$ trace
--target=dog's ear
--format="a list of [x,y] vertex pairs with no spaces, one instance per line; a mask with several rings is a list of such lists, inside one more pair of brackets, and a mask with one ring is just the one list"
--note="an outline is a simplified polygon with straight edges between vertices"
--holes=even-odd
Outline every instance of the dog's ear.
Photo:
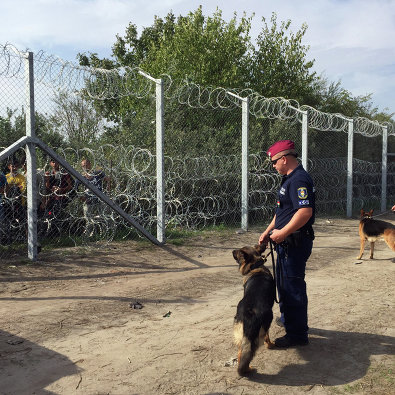
[[364,210],[362,209],[361,208],[360,213],[361,218],[363,218],[365,214]]
[[248,253],[242,249],[237,249],[239,250],[233,250],[233,256],[236,261],[239,265],[240,267],[246,264],[248,260]]
[[255,249],[259,255],[260,255],[265,251],[266,247],[264,244],[258,244],[254,246]]
[[372,208],[369,212],[369,217],[372,217],[374,211]]
[[235,249],[237,250],[233,250],[232,253],[235,260],[239,263],[241,262],[239,262],[241,258],[245,258],[245,251],[244,253],[243,249]]

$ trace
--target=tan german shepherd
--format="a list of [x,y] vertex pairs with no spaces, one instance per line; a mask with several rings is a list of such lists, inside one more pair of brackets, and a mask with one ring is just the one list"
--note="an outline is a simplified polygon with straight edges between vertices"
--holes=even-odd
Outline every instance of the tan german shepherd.
[[391,250],[395,251],[395,226],[389,222],[378,220],[372,219],[373,209],[366,213],[362,208],[359,226],[360,244],[360,253],[357,259],[361,259],[363,254],[366,240],[370,241],[370,259],[373,259],[374,247],[375,241],[380,238],[384,238],[384,240]]

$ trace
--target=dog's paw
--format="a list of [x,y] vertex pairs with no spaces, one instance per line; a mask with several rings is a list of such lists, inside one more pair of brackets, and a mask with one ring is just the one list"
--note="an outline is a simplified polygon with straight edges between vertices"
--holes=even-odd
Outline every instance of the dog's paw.
[[241,376],[248,376],[256,372],[257,370],[255,368],[249,367],[246,369],[238,369],[238,374]]
[[276,348],[275,344],[271,342],[267,342],[266,345],[268,349],[272,349]]

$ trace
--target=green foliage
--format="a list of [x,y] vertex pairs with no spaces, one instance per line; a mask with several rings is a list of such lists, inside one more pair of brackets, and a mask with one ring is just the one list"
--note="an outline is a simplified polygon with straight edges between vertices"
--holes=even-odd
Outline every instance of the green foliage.
[[[157,78],[162,74],[170,74],[175,86],[183,85],[188,80],[203,86],[248,87],[265,95],[285,95],[286,88],[291,88],[294,80],[298,83],[288,92],[303,92],[302,84],[311,84],[318,78],[309,71],[313,63],[305,60],[307,48],[300,43],[307,27],[303,26],[296,34],[289,34],[290,21],[277,25],[276,17],[273,13],[270,27],[266,23],[257,42],[257,49],[253,45],[250,35],[252,17],[244,15],[238,20],[236,13],[228,23],[222,17],[222,12],[218,9],[212,16],[204,17],[201,7],[185,16],[175,17],[171,12],[163,19],[156,17],[152,26],[146,28],[138,35],[137,26],[130,22],[123,37],[118,35],[113,48],[113,61],[107,59],[99,60],[96,54],[79,54],[80,64],[105,68],[126,67],[139,67]],[[239,138],[241,127],[241,119],[236,120],[225,111],[200,111],[167,99],[165,111],[167,154],[186,154],[193,155],[197,147],[207,153],[229,153],[234,151],[234,146]],[[102,142],[110,142],[116,139],[128,144],[147,147],[152,147],[154,140],[151,123],[154,118],[154,103],[148,99],[138,99],[129,96],[114,100],[95,102],[95,108],[104,117],[117,123],[113,128],[107,128],[102,137]],[[299,79],[295,78],[297,73],[302,73]],[[304,89],[310,93],[312,88]],[[274,64],[279,66],[273,69]]]
[[[22,108],[19,114],[17,110],[7,109],[7,113],[6,117],[0,117],[0,146],[7,147],[22,137],[26,135],[26,115],[24,109]],[[59,147],[63,146],[65,142],[63,136],[54,128],[53,117],[45,114],[35,112],[35,134],[40,138],[48,145],[52,147]]]
[[[0,146],[6,147],[12,144],[20,138],[26,135],[26,115],[23,107],[20,112],[16,110],[7,109],[6,117],[0,117]],[[49,116],[35,112],[35,131],[37,136],[48,145],[51,147],[61,147],[65,145],[65,141],[62,135],[53,127],[52,116]],[[25,161],[25,153],[22,147],[12,155],[17,162],[22,163]],[[37,150],[37,155],[38,165],[41,166],[46,160],[46,155],[43,154],[41,150]],[[6,161],[3,161],[2,166],[2,170],[7,171],[6,166]]]
[[93,144],[102,130],[102,117],[94,109],[91,103],[87,101],[82,97],[69,94],[65,92],[59,92],[54,99],[55,106],[55,114],[49,119],[53,130],[65,137],[66,141],[74,148],[79,148]]
[[371,98],[371,94],[363,96],[354,97],[351,93],[342,87],[340,82],[329,82],[323,79],[323,83],[320,89],[321,100],[316,107],[321,111],[331,113],[340,113],[349,117],[370,117],[374,113],[375,109],[372,109]]
[[316,96],[316,89],[319,79],[315,72],[310,71],[314,64],[314,60],[308,60],[307,55],[309,47],[302,44],[302,40],[307,30],[307,25],[303,24],[301,28],[295,33],[290,30],[291,24],[291,20],[284,21],[278,24],[276,14],[273,13],[269,25],[264,17],[262,20],[264,25],[257,39],[257,47],[254,49],[251,66],[251,87],[266,97],[283,97],[297,100],[304,104],[315,105],[318,100]]
[[[211,16],[205,16],[200,7],[184,16],[176,16],[171,12],[164,18],[155,17],[152,25],[143,29],[140,35],[135,24],[131,22],[123,35],[118,35],[112,49],[113,59],[99,59],[96,53],[79,54],[80,65],[109,69],[126,67],[140,68],[157,79],[164,74],[170,75],[176,89],[190,81],[204,87],[248,88],[266,97],[283,97],[296,100],[302,105],[309,105],[324,112],[339,113],[354,117],[366,117],[382,121],[390,121],[391,115],[380,111],[371,104],[371,94],[355,97],[338,83],[329,82],[312,70],[315,61],[308,56],[309,47],[302,42],[308,27],[305,23],[295,32],[291,30],[291,20],[279,22],[274,12],[269,21],[262,17],[262,28],[255,43],[250,36],[252,16],[238,18],[236,13],[228,22],[223,19],[221,10],[217,9]],[[204,110],[189,107],[176,99],[167,99],[165,105],[166,155],[222,154],[232,154],[240,142],[241,119],[226,111]],[[155,103],[149,96],[141,99],[131,96],[115,99],[94,101],[96,113],[114,123],[104,127],[100,139],[101,144],[118,142],[153,149],[155,145],[154,125],[155,113]],[[268,141],[297,135],[297,126],[280,121],[270,121],[269,126],[256,119],[251,129],[251,149],[266,149]],[[337,142],[336,135],[331,135],[327,143],[336,150],[343,151],[343,138]],[[91,84],[99,85],[106,83],[99,78]]]
[[24,113],[22,118],[23,122],[21,126],[21,116],[17,117],[16,112],[18,111],[7,108],[5,116],[0,116],[0,147],[6,147],[10,145],[26,134],[24,124]]
[[171,12],[163,19],[156,17],[152,26],[144,29],[139,39],[136,25],[130,24],[126,30],[125,37],[117,36],[117,40],[113,48],[113,52],[116,66],[140,67],[151,75],[158,76],[165,73],[171,75],[173,79],[180,81],[186,78],[202,85],[227,86],[239,86],[246,77],[251,45],[249,33],[251,26],[251,18],[242,17],[238,23],[236,15],[228,22],[223,20],[221,11],[217,10],[211,17],[205,17],[200,6],[195,12],[191,12],[186,16],[180,16],[176,19]]

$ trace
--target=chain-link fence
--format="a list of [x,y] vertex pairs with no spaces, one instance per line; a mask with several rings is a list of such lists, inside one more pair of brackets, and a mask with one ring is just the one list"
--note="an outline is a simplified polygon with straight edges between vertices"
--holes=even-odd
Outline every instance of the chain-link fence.
[[[393,157],[386,154],[395,151],[392,126],[387,126],[388,141],[383,138],[384,125],[362,119],[347,119],[337,114],[325,114],[282,98],[265,98],[252,91],[204,87],[188,82],[176,84],[168,75],[157,81],[139,69],[99,70],[78,66],[41,53],[34,55],[34,85],[28,83],[29,64],[27,55],[8,45],[0,48],[0,138],[2,171],[0,217],[1,241],[0,256],[25,253],[28,241],[39,248],[50,246],[83,245],[139,236],[161,241],[160,228],[164,224],[167,238],[180,229],[199,229],[214,225],[244,227],[261,224],[272,217],[280,178],[266,158],[265,151],[275,140],[293,139],[302,161],[313,177],[317,193],[317,213],[346,215],[363,208],[381,208],[392,203],[395,197]],[[34,144],[37,148],[33,157],[25,144]],[[34,168],[34,177],[30,174],[28,163]],[[29,128],[31,117],[35,124]]]

